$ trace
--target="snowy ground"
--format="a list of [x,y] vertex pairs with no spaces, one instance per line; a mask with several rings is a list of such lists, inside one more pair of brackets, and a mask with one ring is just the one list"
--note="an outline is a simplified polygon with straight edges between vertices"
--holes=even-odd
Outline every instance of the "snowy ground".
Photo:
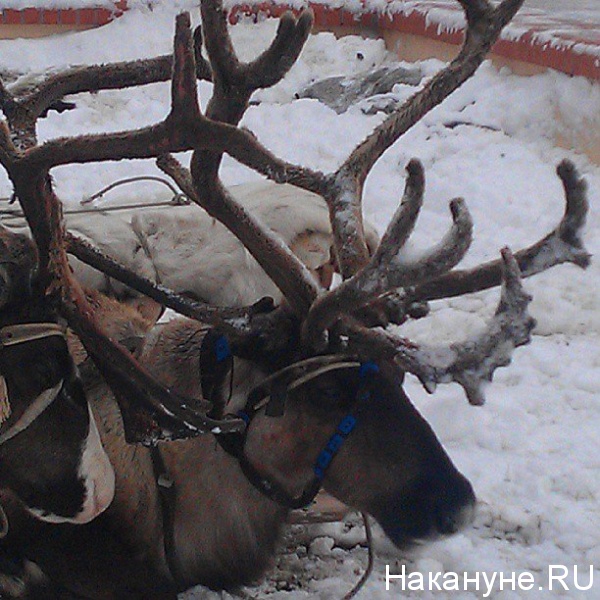
[[[489,597],[497,599],[600,598],[600,269],[595,261],[586,273],[565,265],[526,283],[534,298],[532,312],[538,321],[532,345],[517,351],[513,365],[498,372],[484,408],[470,408],[458,387],[444,386],[431,398],[412,379],[407,392],[431,423],[458,467],[471,479],[481,504],[475,525],[460,535],[406,552],[395,551],[378,535],[379,556],[375,573],[360,599],[431,598],[471,599],[484,597],[471,581],[467,591],[403,591],[398,581],[386,592],[385,568],[398,573],[404,564],[410,572],[468,572],[472,579],[483,574],[531,572],[536,580],[530,591],[501,590],[497,584]],[[401,195],[405,164],[414,155],[424,162],[427,175],[426,205],[413,243],[420,249],[439,239],[449,223],[447,200],[464,195],[476,222],[474,245],[465,263],[469,266],[494,257],[505,243],[516,249],[544,236],[561,218],[564,196],[553,168],[565,156],[572,158],[589,181],[592,212],[586,235],[589,252],[600,253],[600,169],[583,156],[552,146],[556,135],[571,128],[600,127],[600,90],[587,82],[554,73],[523,79],[485,64],[474,78],[397,143],[379,162],[367,183],[365,208],[368,217],[382,230]],[[292,101],[294,92],[313,78],[357,71],[388,59],[380,42],[320,34],[311,39],[297,66],[277,89],[261,92],[244,121],[266,145],[286,159],[329,171],[380,121],[379,116],[365,116],[357,106],[340,116],[314,100]],[[27,72],[85,62],[99,62],[154,55],[170,50],[174,9],[190,3],[180,0],[154,12],[132,11],[103,29],[48,40],[0,42],[0,68]],[[318,542],[308,543],[305,532],[293,532],[275,575],[250,594],[280,600],[340,598],[353,585],[367,558],[364,548],[346,549],[360,539],[360,529],[349,524],[321,527]],[[103,93],[75,98],[79,109],[41,122],[41,138],[136,127],[160,120],[167,112],[168,85],[158,84],[134,91]],[[460,339],[481,325],[496,303],[496,293],[437,303],[430,318],[406,329],[409,335],[440,342]],[[119,177],[156,172],[151,162],[64,167],[54,172],[60,197],[70,206]],[[245,54],[255,54],[273,36],[273,23],[235,26],[234,36]],[[162,188],[140,184],[115,190],[105,202],[166,199]],[[228,159],[222,173],[227,183],[258,179],[255,174]],[[569,568],[568,592],[555,582],[553,592],[547,590],[550,564]],[[224,596],[198,588],[184,598],[213,600]],[[588,591],[576,591],[572,577],[576,565],[579,569],[579,586],[586,587],[592,564],[593,585]],[[0,181],[0,196],[10,196],[11,189],[4,175]],[[428,60],[420,65],[429,75],[442,65]],[[412,89],[398,87],[397,95],[407,96]],[[201,84],[204,100],[209,86]]]

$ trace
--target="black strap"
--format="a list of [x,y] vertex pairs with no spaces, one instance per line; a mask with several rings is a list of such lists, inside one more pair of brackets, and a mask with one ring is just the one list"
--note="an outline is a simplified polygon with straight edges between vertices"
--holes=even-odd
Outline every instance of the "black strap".
[[280,505],[284,507],[292,510],[305,507],[310,504],[318,493],[322,485],[322,480],[314,477],[308,487],[297,497],[291,496],[278,482],[263,477],[248,460],[244,453],[238,459],[242,471],[249,482],[260,492],[265,496]]
[[231,370],[233,363],[233,358],[226,337],[214,329],[210,329],[205,335],[202,341],[200,352],[200,372],[201,386],[203,397],[215,406],[223,403],[223,399],[218,397],[223,383],[227,374]]
[[163,457],[159,446],[150,446],[150,453],[153,471],[158,491],[163,524],[163,541],[166,561],[172,578],[176,583],[184,582],[175,551],[175,516],[176,488],[173,480],[169,477]]

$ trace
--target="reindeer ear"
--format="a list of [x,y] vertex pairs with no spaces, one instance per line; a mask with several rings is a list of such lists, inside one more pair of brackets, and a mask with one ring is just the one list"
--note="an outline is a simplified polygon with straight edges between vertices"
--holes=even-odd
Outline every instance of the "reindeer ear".
[[8,395],[8,390],[5,378],[2,376],[0,376],[0,425],[1,425],[8,420],[11,414],[11,408]]
[[26,235],[13,232],[0,224],[0,309],[9,303],[31,294],[32,281],[37,271],[38,257],[37,248],[32,240]]

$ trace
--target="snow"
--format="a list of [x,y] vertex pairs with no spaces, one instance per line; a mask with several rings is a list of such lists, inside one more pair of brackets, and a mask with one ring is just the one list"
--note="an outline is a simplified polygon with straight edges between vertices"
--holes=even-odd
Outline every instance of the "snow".
[[[455,462],[473,483],[480,505],[474,526],[456,536],[403,551],[395,550],[377,533],[378,560],[374,574],[358,598],[380,600],[392,597],[472,599],[483,597],[470,584],[467,591],[401,591],[399,581],[385,587],[386,564],[397,574],[405,564],[408,572],[510,573],[532,572],[536,583],[529,592],[495,588],[490,599],[600,598],[600,267],[594,261],[586,273],[568,264],[525,281],[525,288],[534,298],[530,310],[538,322],[531,345],[517,350],[512,365],[498,371],[487,391],[487,404],[477,409],[468,405],[458,385],[439,386],[435,395],[429,397],[414,379],[407,380],[408,394],[431,424]],[[587,179],[592,210],[585,237],[589,252],[600,253],[600,168],[575,151],[556,147],[554,141],[600,125],[600,88],[587,81],[552,72],[523,79],[485,63],[477,75],[409,132],[379,161],[368,180],[365,193],[365,214],[383,232],[402,194],[405,164],[414,156],[425,164],[427,183],[425,208],[410,245],[426,249],[442,237],[449,226],[448,200],[464,196],[475,221],[474,243],[464,263],[468,266],[496,257],[506,243],[515,250],[546,235],[562,217],[564,199],[554,166],[564,157],[572,158]],[[312,37],[297,66],[277,88],[260,92],[242,123],[256,133],[259,139],[282,158],[330,172],[383,117],[364,115],[357,106],[340,116],[315,100],[292,101],[294,92],[317,77],[352,73],[389,60],[380,41],[349,38],[338,40],[326,33]],[[44,40],[0,41],[1,68],[24,73],[84,62],[116,61],[167,52],[170,46],[175,12],[197,2],[176,0],[150,10],[142,5],[102,29]],[[309,532],[294,529],[274,575],[250,594],[278,600],[341,598],[353,584],[366,563],[366,551],[356,545],[359,524],[315,526]],[[156,84],[136,90],[76,96],[77,110],[50,117],[40,123],[40,138],[140,127],[163,119],[168,110],[168,84]],[[456,342],[479,330],[495,309],[499,291],[435,303],[430,317],[402,328],[405,335],[434,344]],[[150,161],[122,162],[101,165],[62,167],[53,172],[59,194],[69,207],[120,177],[158,172]],[[234,41],[246,57],[257,53],[273,38],[275,23],[241,24],[234,28]],[[115,205],[124,200],[155,201],[166,199],[162,186],[142,184],[115,189],[102,203]],[[227,158],[222,171],[227,184],[256,180],[259,176]],[[569,567],[569,592],[557,584],[551,593],[546,586],[551,564]],[[580,568],[579,586],[584,585],[593,564],[594,587],[587,592],[574,589],[573,566]],[[212,600],[231,596],[197,588],[181,598]],[[419,64],[428,77],[443,65],[431,59]],[[9,197],[12,190],[5,176],[1,176],[0,196]],[[407,86],[395,90],[400,98],[412,93]],[[210,85],[199,85],[205,104]]]

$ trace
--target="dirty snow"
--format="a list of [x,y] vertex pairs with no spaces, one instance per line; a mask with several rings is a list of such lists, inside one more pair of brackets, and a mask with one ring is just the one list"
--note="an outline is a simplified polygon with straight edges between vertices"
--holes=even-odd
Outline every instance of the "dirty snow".
[[[459,468],[471,479],[481,503],[475,525],[459,535],[407,551],[396,551],[377,533],[378,558],[375,573],[358,598],[380,600],[396,597],[470,599],[483,597],[471,581],[467,591],[403,591],[397,581],[386,591],[386,564],[397,574],[404,564],[410,573],[467,572],[474,578],[476,573],[532,573],[535,583],[530,591],[499,590],[498,581],[489,597],[497,600],[563,598],[600,599],[600,268],[596,260],[586,272],[564,265],[525,283],[534,300],[530,309],[538,322],[531,345],[517,350],[512,366],[497,372],[483,408],[469,407],[458,385],[441,386],[434,396],[427,396],[414,379],[407,382],[408,393],[429,421]],[[588,180],[592,210],[586,233],[587,249],[597,256],[600,251],[600,168],[568,148],[556,148],[555,141],[600,125],[600,91],[587,81],[551,73],[524,79],[486,63],[475,77],[399,141],[376,165],[364,193],[366,214],[382,232],[401,195],[405,165],[412,156],[423,160],[427,176],[426,203],[412,243],[422,249],[437,242],[449,226],[448,200],[464,196],[475,220],[475,238],[466,266],[496,257],[506,243],[515,249],[539,239],[554,227],[563,212],[563,193],[554,169],[563,156],[573,159]],[[356,106],[340,116],[315,100],[292,101],[294,91],[318,77],[351,73],[388,60],[381,42],[321,34],[311,38],[297,66],[277,88],[259,93],[243,121],[268,147],[286,159],[329,171],[380,121],[381,116],[366,116]],[[142,7],[99,30],[41,41],[0,41],[0,67],[23,73],[88,61],[101,62],[153,55],[169,50],[175,10],[196,3],[176,0],[152,11]],[[276,572],[259,588],[246,590],[255,597],[282,600],[341,598],[354,583],[366,562],[365,550],[354,545],[362,540],[359,521],[313,528],[310,539],[304,531],[292,530]],[[40,123],[41,138],[144,126],[162,119],[168,111],[168,84],[156,84],[137,90],[76,97],[77,110],[50,117]],[[404,328],[403,333],[435,344],[459,340],[480,328],[497,303],[497,291],[435,304],[430,318]],[[151,162],[121,162],[103,165],[63,167],[53,171],[60,196],[69,207],[119,177],[157,173]],[[259,52],[274,35],[274,23],[240,24],[234,30],[235,41],[247,56]],[[121,187],[105,197],[104,206],[125,201],[158,201],[167,198],[161,186],[141,184]],[[257,180],[259,176],[227,159],[222,174],[227,183]],[[552,592],[547,588],[550,564],[569,568],[568,592],[556,582]],[[181,597],[208,600],[230,597],[198,588]],[[591,564],[594,581],[589,591],[576,591],[572,575],[578,566],[580,588],[588,583]],[[433,59],[419,64],[428,76],[443,65]],[[10,184],[1,176],[0,196],[10,197]],[[398,85],[397,97],[406,97],[412,90]],[[210,86],[203,83],[199,86],[205,103]]]

